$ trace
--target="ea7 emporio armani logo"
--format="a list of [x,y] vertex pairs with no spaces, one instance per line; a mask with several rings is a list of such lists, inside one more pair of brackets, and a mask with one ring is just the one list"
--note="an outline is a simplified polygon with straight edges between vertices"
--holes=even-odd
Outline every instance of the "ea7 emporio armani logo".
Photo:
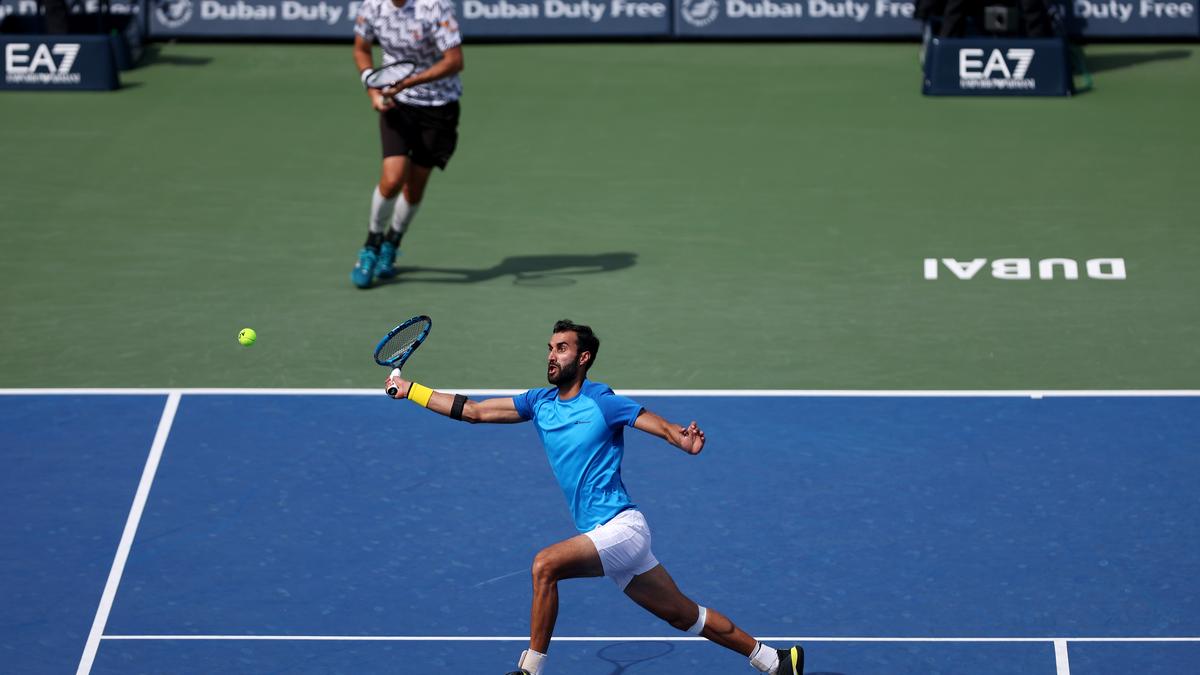
[[155,0],[155,15],[162,24],[169,28],[177,28],[185,24],[193,17],[193,5],[191,0]]
[[679,10],[685,22],[700,29],[710,24],[719,16],[719,0],[683,0]]
[[4,48],[4,76],[6,83],[78,84],[81,80],[80,73],[72,72],[73,65],[81,50],[80,43],[27,43],[9,42]]

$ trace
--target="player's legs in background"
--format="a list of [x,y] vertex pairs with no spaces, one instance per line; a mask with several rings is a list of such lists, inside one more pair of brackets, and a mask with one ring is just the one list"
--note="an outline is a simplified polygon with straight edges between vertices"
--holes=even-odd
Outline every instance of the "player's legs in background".
[[530,642],[529,653],[523,654],[518,666],[536,675],[541,671],[541,660],[548,649],[558,613],[558,582],[565,579],[603,576],[604,572],[602,562],[593,542],[585,535],[579,535],[544,548],[535,556],[531,570],[533,587],[533,596],[531,608]]
[[710,608],[705,608],[703,622],[701,626],[700,606],[682,593],[661,564],[644,573],[634,577],[623,591],[639,605],[679,630],[687,632],[695,632],[713,642],[750,658],[752,665],[764,672],[790,675],[802,672],[802,651],[797,647],[793,650],[777,651],[760,643],[719,612]]
[[380,253],[376,269],[376,276],[387,279],[395,276],[394,262],[403,236],[415,215],[433,168],[428,167],[409,161],[401,189],[395,200],[395,209],[380,249]]
[[[358,259],[351,275],[352,282],[359,288],[366,288],[370,286],[374,278],[385,240],[385,235],[393,220],[398,197],[403,187],[409,164],[408,156],[403,155],[386,156],[382,162],[380,180],[372,194],[367,238],[359,254]],[[394,249],[391,256],[394,261]]]
[[[380,179],[378,189],[387,200],[394,200],[403,188],[410,165],[409,158],[403,155],[385,157],[382,163]],[[388,223],[381,223],[385,228]]]

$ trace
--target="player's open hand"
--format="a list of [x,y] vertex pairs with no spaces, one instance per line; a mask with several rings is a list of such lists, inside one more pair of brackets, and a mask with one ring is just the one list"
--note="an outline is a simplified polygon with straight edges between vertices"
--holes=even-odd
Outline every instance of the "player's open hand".
[[[402,399],[407,398],[412,382],[408,381],[397,375],[393,375],[388,377],[385,383],[385,390],[393,399]],[[392,394],[392,388],[396,390]]]
[[692,455],[695,455],[700,453],[705,443],[705,434],[698,426],[694,420],[688,426],[680,429],[680,436],[679,447],[686,452]]

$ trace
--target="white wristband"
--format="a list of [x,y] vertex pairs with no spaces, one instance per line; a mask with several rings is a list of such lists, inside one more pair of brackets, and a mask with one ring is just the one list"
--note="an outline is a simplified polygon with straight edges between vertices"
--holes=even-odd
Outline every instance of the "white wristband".
[[372,72],[372,68],[364,68],[360,73],[360,78],[365,88],[367,86],[366,84],[368,76]]

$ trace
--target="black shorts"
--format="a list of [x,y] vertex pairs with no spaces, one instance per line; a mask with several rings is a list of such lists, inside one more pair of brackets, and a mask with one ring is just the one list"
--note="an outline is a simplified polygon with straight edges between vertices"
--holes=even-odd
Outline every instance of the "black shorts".
[[398,156],[409,156],[414,164],[429,168],[435,167],[445,168],[456,147],[460,105],[455,101],[442,106],[422,107],[397,103],[394,107],[379,115],[379,123],[383,157]]

